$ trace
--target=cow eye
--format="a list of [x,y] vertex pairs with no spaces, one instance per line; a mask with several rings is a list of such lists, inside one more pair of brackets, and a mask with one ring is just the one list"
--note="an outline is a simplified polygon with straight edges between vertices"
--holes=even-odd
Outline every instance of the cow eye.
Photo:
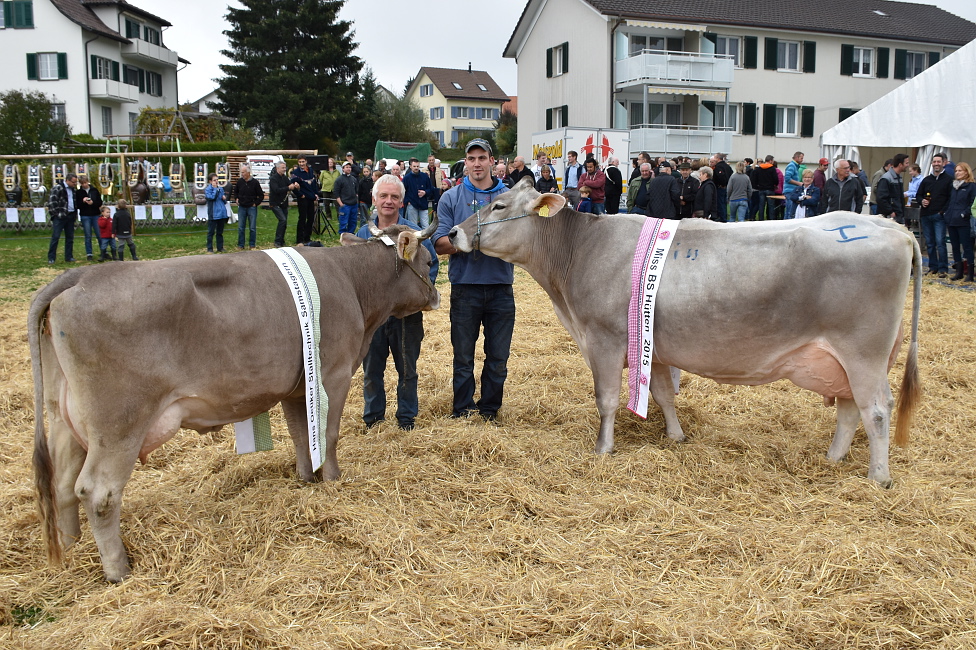
[[506,205],[498,203],[497,203],[492,206],[492,211],[504,209]]

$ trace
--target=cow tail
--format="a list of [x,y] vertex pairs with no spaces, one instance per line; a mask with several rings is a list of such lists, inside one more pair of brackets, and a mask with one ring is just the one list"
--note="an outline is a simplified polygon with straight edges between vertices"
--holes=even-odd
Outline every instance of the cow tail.
[[60,276],[37,293],[31,303],[28,318],[28,336],[33,378],[35,423],[33,463],[35,487],[44,542],[46,547],[49,565],[56,566],[61,564],[63,556],[58,520],[58,509],[56,497],[54,467],[45,430],[43,373],[40,341],[44,328],[48,326],[47,319],[51,302],[63,291],[76,283],[78,274],[69,272]]
[[913,248],[913,280],[914,288],[910,342],[907,359],[897,406],[897,417],[894,443],[902,448],[907,445],[915,410],[921,398],[921,387],[918,366],[918,327],[920,308],[922,280],[922,255],[917,240],[912,236]]

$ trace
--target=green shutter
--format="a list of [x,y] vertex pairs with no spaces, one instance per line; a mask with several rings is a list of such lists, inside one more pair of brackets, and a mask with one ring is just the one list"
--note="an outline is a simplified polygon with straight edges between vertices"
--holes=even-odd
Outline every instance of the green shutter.
[[32,0],[16,0],[10,3],[11,5],[12,22],[11,26],[15,28],[34,28],[33,18]]
[[814,137],[814,121],[815,107],[811,106],[801,106],[801,112],[800,137]]
[[940,59],[940,52],[928,52],[928,67],[934,66]]
[[552,109],[546,109],[546,130],[549,130],[553,128],[552,123],[553,122],[552,117]]
[[67,53],[57,53],[57,69],[58,79],[68,79]]
[[754,36],[744,36],[744,56],[743,67],[747,69],[756,69],[758,66],[758,37]]
[[567,73],[569,70],[569,43],[567,42],[562,45],[563,50],[562,69],[562,73]]
[[115,61],[111,61],[111,76],[114,81],[120,81],[120,67],[119,62]]
[[757,105],[754,103],[742,103],[742,135],[756,135],[757,109]]
[[816,41],[803,41],[803,54],[802,71],[805,73],[816,73]]
[[564,105],[561,107],[562,115],[562,126],[565,127],[569,126],[568,113],[568,105]]
[[765,40],[765,55],[764,68],[768,70],[778,70],[778,38],[766,38]]
[[890,49],[886,47],[879,47],[877,50],[877,63],[876,78],[888,78],[889,70]]
[[840,75],[853,76],[853,66],[854,46],[849,44],[842,44],[841,48]]
[[97,55],[90,55],[91,62],[90,69],[90,75],[91,79],[98,79],[97,72]]
[[773,104],[763,104],[763,121],[762,134],[768,136],[776,136],[776,112],[777,106]]
[[27,76],[29,80],[38,80],[37,53],[27,53]]
[[8,1],[1,2],[3,9],[4,25],[9,28],[9,27],[13,27],[13,18],[12,3]]
[[551,47],[546,50],[546,77],[550,79],[553,75],[553,52]]
[[142,93],[146,92],[146,88],[145,71],[141,67],[138,71],[138,75],[140,92]]
[[839,122],[841,122],[858,112],[858,109],[847,108],[841,107],[839,110]]
[[895,49],[894,74],[895,79],[905,80],[907,77],[907,50]]

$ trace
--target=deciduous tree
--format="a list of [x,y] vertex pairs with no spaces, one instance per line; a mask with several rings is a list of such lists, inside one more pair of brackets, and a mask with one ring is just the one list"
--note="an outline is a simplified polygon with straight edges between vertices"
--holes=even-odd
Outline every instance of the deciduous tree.
[[44,151],[47,144],[60,142],[69,132],[68,125],[55,119],[52,110],[52,101],[46,94],[36,91],[11,90],[0,94],[0,154],[38,154]]

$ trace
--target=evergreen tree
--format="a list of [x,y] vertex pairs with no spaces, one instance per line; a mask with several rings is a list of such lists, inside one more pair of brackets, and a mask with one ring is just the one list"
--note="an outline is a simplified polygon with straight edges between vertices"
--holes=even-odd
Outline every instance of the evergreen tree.
[[368,66],[362,76],[360,96],[353,106],[351,123],[340,141],[340,149],[344,151],[352,151],[359,160],[373,155],[376,141],[382,139],[382,124],[379,112],[379,87],[371,70]]
[[221,52],[234,63],[220,66],[226,76],[219,80],[217,111],[258,129],[265,134],[280,133],[287,148],[315,148],[323,138],[338,138],[348,126],[351,107],[359,92],[359,73],[363,62],[352,52],[357,48],[350,22],[336,19],[345,0],[241,0],[242,9],[230,7],[226,16],[231,28],[223,33],[228,36],[230,49]]
[[494,124],[495,132],[495,138],[498,148],[497,155],[512,152],[514,153],[517,145],[517,114],[502,109],[499,118]]

